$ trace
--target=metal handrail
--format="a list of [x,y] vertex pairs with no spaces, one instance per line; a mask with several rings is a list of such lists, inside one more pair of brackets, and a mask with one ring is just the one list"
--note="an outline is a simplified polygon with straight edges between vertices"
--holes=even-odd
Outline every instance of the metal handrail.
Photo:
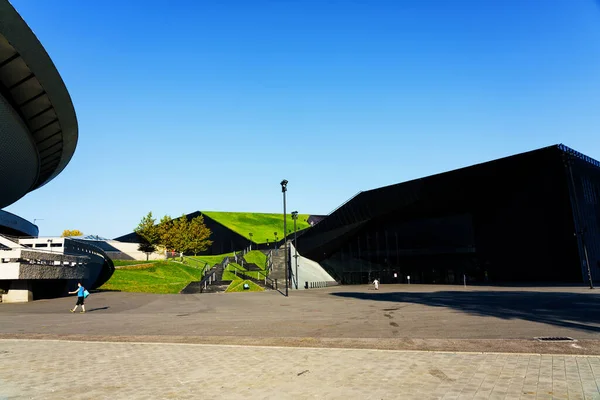
[[207,286],[215,282],[216,280],[216,276],[215,278],[216,272],[216,267],[214,267],[207,273],[206,273],[204,277],[200,280],[199,284],[201,292],[207,288]]
[[268,282],[271,288],[274,289],[276,288],[276,281],[270,278],[262,271],[245,271],[240,269],[237,265],[231,264],[231,265],[236,271],[236,275],[240,274],[239,275],[249,280],[254,281],[262,281],[263,279],[258,279],[251,276],[246,273],[249,272],[255,272],[259,275],[263,275],[264,281],[264,285],[267,286],[267,282]]

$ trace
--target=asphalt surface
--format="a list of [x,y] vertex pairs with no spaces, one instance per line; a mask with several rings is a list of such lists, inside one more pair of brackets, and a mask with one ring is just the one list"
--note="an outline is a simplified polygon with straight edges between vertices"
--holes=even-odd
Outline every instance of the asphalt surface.
[[[552,354],[600,354],[600,298],[597,292],[585,288],[549,287],[537,288],[517,287],[513,288],[411,285],[381,285],[379,292],[368,286],[348,286],[292,292],[287,298],[276,292],[184,295],[158,295],[111,292],[94,293],[86,300],[88,311],[85,315],[69,313],[75,302],[74,297],[38,301],[22,304],[0,304],[0,338],[20,338],[198,343],[394,349],[454,351],[539,353]],[[544,343],[533,339],[540,336],[573,337],[577,342]]]

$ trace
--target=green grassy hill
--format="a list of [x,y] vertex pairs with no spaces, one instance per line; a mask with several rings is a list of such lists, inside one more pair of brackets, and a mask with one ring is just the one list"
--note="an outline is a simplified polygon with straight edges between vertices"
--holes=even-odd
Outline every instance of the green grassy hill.
[[[221,255],[185,257],[186,264],[172,261],[162,261],[114,260],[114,265],[118,267],[109,281],[98,289],[102,290],[110,290],[128,292],[155,293],[178,293],[191,282],[200,280],[202,270],[207,262],[212,266],[221,262],[228,254]],[[244,281],[241,276],[237,276],[235,266],[251,277],[257,279],[265,278],[257,271],[247,271],[238,264],[231,263],[224,272],[222,280],[232,280],[234,284],[231,288]],[[259,251],[254,250],[245,255],[246,260],[264,270],[266,266],[266,255]],[[252,283],[250,291],[264,290]],[[241,287],[232,291],[245,291]]]
[[109,281],[99,288],[101,290],[112,290],[128,292],[157,293],[178,293],[192,281],[199,281],[200,269],[169,261],[155,261],[138,265],[116,269]]
[[[283,214],[248,213],[240,212],[203,212],[202,213],[241,235],[250,240],[249,232],[253,234],[252,239],[253,243],[266,243],[267,239],[271,242],[275,240],[274,232],[277,232],[279,240],[283,239]],[[309,214],[299,214],[297,221],[297,231],[310,227],[307,221]],[[293,221],[290,213],[286,220],[288,235],[293,233]]]
[[207,262],[211,266],[221,263],[226,256],[232,254],[223,254],[221,255],[212,255],[190,256],[186,256],[185,259],[190,265],[196,267],[203,268]]
[[[248,280],[234,280],[229,286],[226,290],[226,293],[237,292],[255,292],[264,291],[264,289],[253,282]],[[248,290],[244,290],[244,284],[248,284],[249,288]]]

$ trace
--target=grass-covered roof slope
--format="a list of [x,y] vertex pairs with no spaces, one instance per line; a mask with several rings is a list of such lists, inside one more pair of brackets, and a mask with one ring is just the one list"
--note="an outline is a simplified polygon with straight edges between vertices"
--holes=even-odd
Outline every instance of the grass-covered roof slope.
[[[255,243],[266,243],[268,238],[269,242],[273,242],[275,238],[274,232],[277,232],[277,236],[278,240],[283,239],[283,218],[282,214],[253,213],[249,212],[223,212],[203,211],[202,214],[214,220]],[[311,214],[299,214],[297,221],[297,229],[298,231],[311,227],[307,220]],[[286,220],[288,235],[293,233],[293,219],[289,213]],[[253,233],[251,239],[249,233]]]

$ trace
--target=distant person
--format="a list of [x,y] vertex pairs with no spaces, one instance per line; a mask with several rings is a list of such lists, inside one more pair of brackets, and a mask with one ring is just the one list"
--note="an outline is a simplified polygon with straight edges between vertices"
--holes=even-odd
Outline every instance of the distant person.
[[379,289],[379,282],[376,278],[373,282],[374,286],[374,289],[377,290]]
[[82,309],[83,310],[79,313],[86,313],[85,309],[84,300],[85,296],[84,295],[85,289],[82,285],[81,282],[78,282],[78,289],[75,290],[71,292],[67,292],[70,294],[74,294],[77,293],[77,298],[78,296],[77,302],[74,308],[69,310],[71,311],[70,312],[74,313],[79,305],[81,305]]

